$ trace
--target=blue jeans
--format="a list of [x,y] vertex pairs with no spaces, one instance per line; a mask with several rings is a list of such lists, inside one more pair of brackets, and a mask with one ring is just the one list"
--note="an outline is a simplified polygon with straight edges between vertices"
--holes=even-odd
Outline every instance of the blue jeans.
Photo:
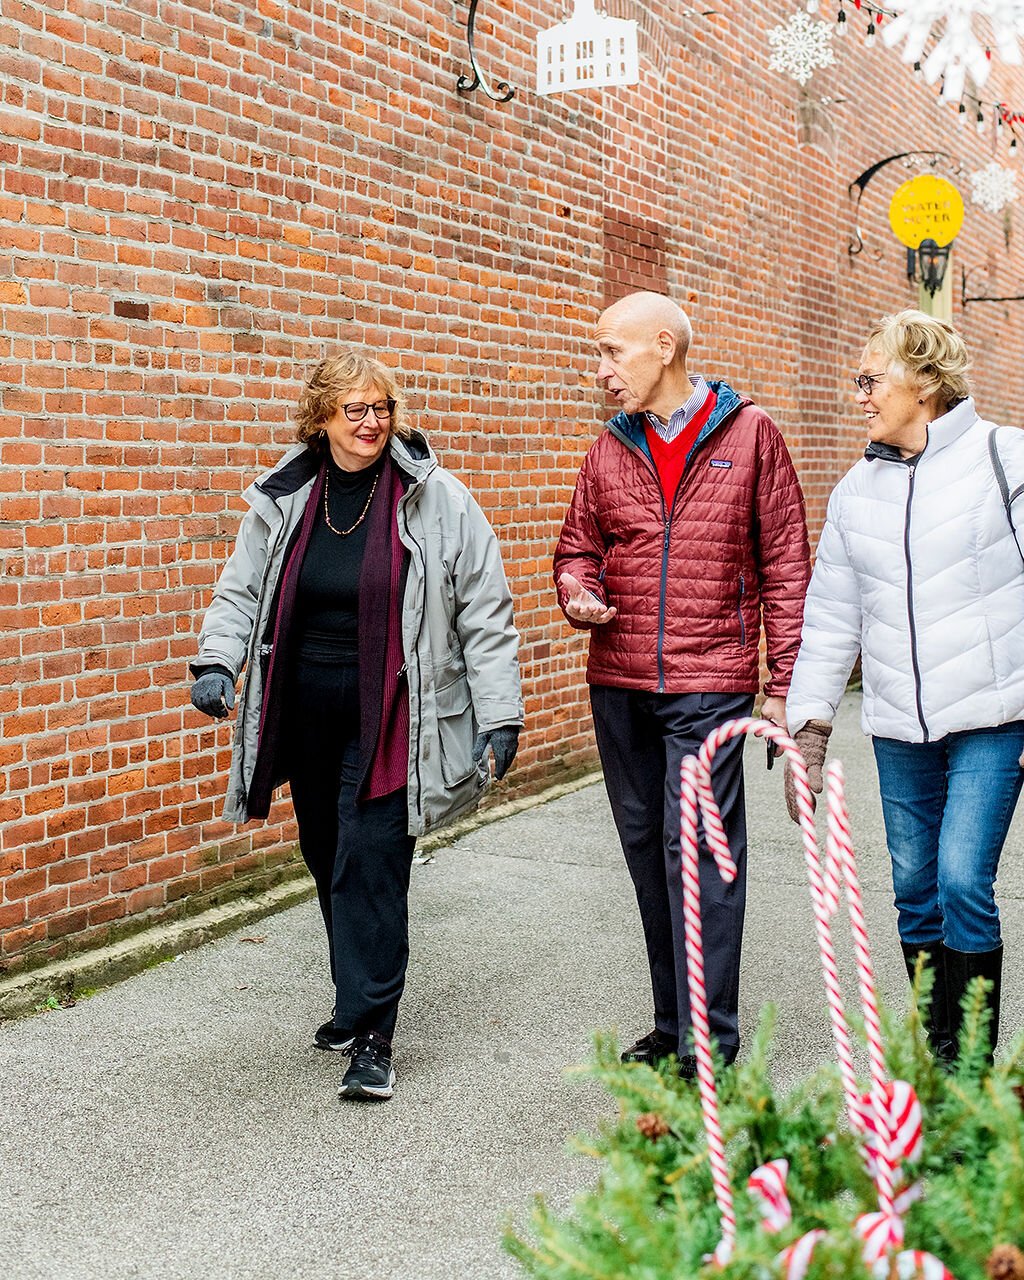
[[914,946],[942,940],[949,948],[968,953],[988,952],[1001,945],[999,915],[993,894],[999,859],[1024,779],[1018,760],[1024,747],[1024,722],[1016,721],[999,727],[955,732],[934,743],[910,743],[884,738],[873,738],[888,847],[892,862],[900,941]]

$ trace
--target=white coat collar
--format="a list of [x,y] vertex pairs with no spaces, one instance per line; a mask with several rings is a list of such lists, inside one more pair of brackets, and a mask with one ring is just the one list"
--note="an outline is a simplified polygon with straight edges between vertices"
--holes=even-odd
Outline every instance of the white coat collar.
[[960,439],[979,419],[972,396],[967,398],[930,423],[927,429],[927,442],[923,453],[929,454],[939,451]]

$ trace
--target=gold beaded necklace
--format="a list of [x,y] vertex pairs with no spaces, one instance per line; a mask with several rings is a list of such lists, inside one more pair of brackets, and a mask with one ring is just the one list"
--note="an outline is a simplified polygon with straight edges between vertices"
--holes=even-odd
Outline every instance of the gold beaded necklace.
[[330,473],[329,468],[325,481],[324,504],[324,514],[327,527],[338,536],[345,537],[351,534],[364,520],[370,508],[381,472],[379,472],[375,478],[365,505],[357,520],[347,530],[339,530],[331,523],[328,506]]

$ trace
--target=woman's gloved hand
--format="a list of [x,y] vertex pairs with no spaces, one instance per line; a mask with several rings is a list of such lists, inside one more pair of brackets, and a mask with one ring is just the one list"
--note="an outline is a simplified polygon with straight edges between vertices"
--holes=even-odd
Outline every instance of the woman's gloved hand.
[[[820,794],[823,788],[822,772],[832,725],[822,720],[809,720],[794,736],[794,740],[802,755],[807,768],[808,782],[812,795],[812,809],[815,805],[814,796]],[[790,762],[787,757],[784,774],[784,788],[786,803],[791,819],[799,823],[799,811]]]
[[474,762],[485,772],[488,768],[486,757],[487,748],[491,749],[494,759],[494,775],[496,780],[502,780],[513,762],[517,752],[520,727],[513,725],[500,727],[482,732],[475,738],[472,754]]
[[235,694],[234,683],[222,670],[209,670],[196,679],[191,690],[191,700],[193,705],[204,714],[218,719],[225,718],[234,705]]

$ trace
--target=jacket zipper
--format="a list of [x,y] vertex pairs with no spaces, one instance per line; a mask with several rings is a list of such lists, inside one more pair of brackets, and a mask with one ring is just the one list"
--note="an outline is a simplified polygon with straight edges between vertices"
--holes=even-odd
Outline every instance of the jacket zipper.
[[739,622],[740,638],[741,647],[745,646],[746,642],[746,634],[745,623],[742,610],[745,591],[745,576],[742,572],[739,577],[739,592],[737,606],[737,613]]
[[921,676],[917,644],[917,637],[913,593],[913,572],[910,545],[911,504],[913,495],[916,464],[908,464],[909,481],[905,515],[904,546],[907,586],[907,603],[912,666],[915,685],[915,697],[917,714],[926,743],[930,741],[928,730],[924,715]]
[[[416,785],[416,814],[422,821],[422,785],[420,759],[423,715],[422,706],[422,677],[420,655],[420,640],[425,614],[425,603],[419,610],[418,628],[414,646],[416,657],[416,703],[418,710],[416,726],[416,748],[414,753]],[[405,531],[410,543],[421,557],[421,578],[424,594],[426,590],[426,578],[425,561],[419,544],[412,534],[406,508],[409,492],[399,502],[398,515],[405,525]],[[399,672],[399,676],[405,673],[408,680],[408,663],[403,663],[403,667]],[[404,601],[402,611],[404,616]]]
[[655,467],[655,477],[661,499],[663,523],[662,564],[659,604],[657,655],[658,681],[658,693],[664,692],[665,686],[663,658],[669,553],[672,516],[667,510],[659,478]]

